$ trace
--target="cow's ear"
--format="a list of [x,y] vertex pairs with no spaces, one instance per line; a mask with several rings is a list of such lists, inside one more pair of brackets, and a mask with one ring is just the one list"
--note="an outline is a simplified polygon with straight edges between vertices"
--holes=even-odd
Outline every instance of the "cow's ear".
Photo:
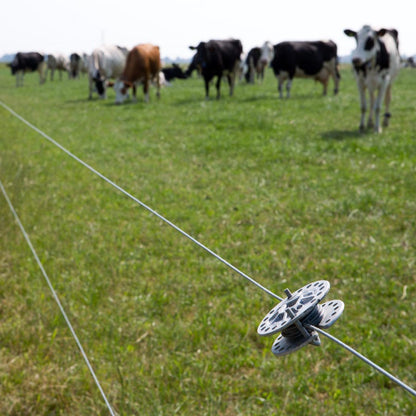
[[387,32],[387,29],[383,28],[377,31],[377,36],[380,37],[384,36]]
[[355,37],[356,39],[357,35],[357,32],[354,31],[349,29],[345,29],[344,32],[347,36],[351,37]]
[[194,50],[196,50],[198,48],[194,46],[189,46],[189,49]]

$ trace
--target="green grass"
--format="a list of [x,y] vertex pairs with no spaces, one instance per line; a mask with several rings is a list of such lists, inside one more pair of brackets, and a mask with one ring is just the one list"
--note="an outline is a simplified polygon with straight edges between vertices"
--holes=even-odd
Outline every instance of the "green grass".
[[[0,99],[62,145],[278,295],[287,287],[293,290],[323,278],[332,282],[328,299],[343,299],[346,312],[329,332],[415,388],[416,356],[416,154],[415,71],[403,69],[394,87],[391,126],[380,134],[358,134],[359,114],[358,95],[350,68],[343,68],[340,95],[323,97],[321,86],[309,80],[294,80],[291,100],[278,100],[277,83],[269,71],[263,85],[237,85],[234,97],[228,97],[225,83],[221,100],[205,100],[201,79],[179,80],[163,91],[159,102],[151,90],[151,102],[115,106],[113,90],[106,101],[88,99],[87,79],[48,82],[39,87],[37,75],[27,74],[24,88],[17,88],[7,68],[0,67]],[[321,348],[309,346],[289,356],[275,358],[270,350],[274,339],[257,336],[257,325],[276,302],[86,169],[0,107],[0,177],[71,320],[113,408],[121,415],[416,415],[416,398],[323,336]],[[88,415],[108,413],[102,399],[32,255],[2,196],[0,209],[0,415]]]

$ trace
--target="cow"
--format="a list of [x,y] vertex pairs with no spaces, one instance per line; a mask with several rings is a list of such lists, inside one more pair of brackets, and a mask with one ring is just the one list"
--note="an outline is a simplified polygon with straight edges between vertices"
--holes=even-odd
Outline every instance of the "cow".
[[274,45],[273,58],[271,62],[271,66],[278,81],[278,89],[280,98],[283,98],[283,84],[287,79],[286,90],[286,97],[289,98],[292,83],[294,77],[305,78],[311,78],[323,83],[323,94],[326,95],[329,78],[332,76],[334,83],[334,94],[338,94],[340,75],[338,69],[337,44],[330,40],[328,41],[286,41]]
[[8,65],[11,69],[12,75],[16,75],[16,87],[23,86],[23,77],[25,72],[31,72],[38,71],[40,79],[40,84],[43,84],[45,81],[45,67],[46,67],[44,55],[37,52],[18,52],[15,56],[12,62]]
[[114,89],[116,93],[116,103],[119,104],[125,101],[128,96],[127,91],[129,87],[132,87],[133,93],[133,98],[136,99],[136,86],[139,82],[143,84],[143,90],[146,102],[149,102],[149,86],[151,81],[156,82],[157,93],[157,97],[160,98],[160,79],[161,63],[159,46],[148,44],[139,44],[130,50],[127,56],[125,66],[121,75],[114,85]]
[[161,70],[163,73],[165,77],[166,82],[170,82],[172,80],[176,78],[181,79],[185,79],[186,77],[185,73],[179,65],[173,62],[172,67],[166,67]]
[[247,56],[246,61],[246,70],[245,75],[246,81],[253,84],[254,83],[255,75],[257,75],[257,79],[261,82],[263,81],[264,77],[265,70],[270,63],[273,57],[273,46],[270,41],[266,41],[261,47],[255,47],[250,50]]
[[100,98],[105,99],[106,97],[106,82],[112,78],[116,79],[122,74],[126,60],[126,58],[128,51],[126,48],[114,45],[105,45],[93,50],[89,60],[89,99],[93,98],[92,97],[94,83],[97,92]]
[[61,81],[62,79],[62,71],[67,72],[69,69],[69,61],[67,57],[66,57],[62,54],[48,54],[47,57],[47,62],[45,78],[47,78],[48,72],[49,70],[50,72],[50,79],[52,82],[54,78],[54,74],[56,70],[59,71],[59,77]]
[[257,78],[260,79],[260,73],[258,65],[260,59],[261,53],[260,47],[254,47],[250,49],[245,59],[244,74],[247,83],[254,84],[255,80],[255,76],[257,73]]
[[70,54],[69,61],[69,70],[70,78],[74,79],[79,78],[80,71],[81,67],[81,56],[77,53],[75,52]]
[[389,110],[391,98],[391,93],[392,83],[399,73],[400,63],[398,32],[396,29],[383,29],[376,30],[368,25],[364,25],[358,32],[346,28],[344,32],[347,36],[356,38],[356,48],[352,53],[352,64],[360,96],[361,117],[359,127],[360,132],[365,131],[365,118],[367,109],[366,90],[368,89],[370,101],[370,105],[367,123],[368,128],[374,127],[374,131],[379,134],[382,130],[380,123],[380,113],[383,100],[385,104],[385,111],[383,121],[383,127],[387,127],[391,116]]
[[79,78],[80,74],[84,74],[88,72],[89,62],[89,57],[85,52],[81,55],[76,52],[74,52],[70,54],[69,61],[69,74],[70,78],[75,79]]
[[211,40],[207,42],[200,42],[198,46],[190,46],[190,50],[197,50],[185,74],[189,77],[194,69],[198,69],[204,79],[205,87],[206,99],[209,99],[209,85],[211,80],[215,77],[217,77],[216,85],[217,95],[216,99],[220,99],[220,89],[221,79],[223,75],[227,76],[230,89],[230,95],[232,97],[235,83],[235,79],[238,75],[240,66],[240,59],[242,51],[242,45],[240,40],[236,39],[231,39],[227,40]]

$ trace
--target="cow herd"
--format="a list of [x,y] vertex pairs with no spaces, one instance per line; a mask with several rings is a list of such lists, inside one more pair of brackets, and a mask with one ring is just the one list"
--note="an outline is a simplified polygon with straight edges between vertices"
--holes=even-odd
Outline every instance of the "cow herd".
[[[50,55],[44,56],[36,52],[26,53],[17,53],[14,59],[9,65],[16,76],[16,86],[23,86],[23,73],[29,71],[39,71],[40,83],[45,81],[48,69],[52,81],[56,70],[60,71],[60,79],[64,70],[70,78],[77,78],[83,72],[88,73],[90,100],[96,92],[100,98],[106,98],[106,88],[113,86],[116,93],[116,102],[121,103],[126,99],[128,88],[132,89],[133,98],[136,99],[136,87],[142,84],[145,101],[149,101],[149,87],[151,83],[155,84],[159,98],[161,85],[175,78],[187,78],[196,70],[204,81],[205,95],[208,99],[210,84],[215,78],[216,96],[218,100],[221,95],[221,80],[226,77],[229,87],[229,94],[233,95],[236,80],[244,78],[250,83],[254,83],[256,78],[260,83],[264,76],[265,67],[271,67],[277,79],[279,96],[283,98],[284,84],[289,99],[293,79],[297,77],[310,78],[322,83],[324,96],[327,92],[329,80],[333,79],[335,95],[339,90],[340,75],[338,69],[337,45],[332,41],[283,42],[273,45],[267,41],[260,47],[252,48],[243,59],[243,44],[237,39],[226,40],[210,40],[190,47],[195,53],[186,71],[177,65],[167,68],[162,68],[159,47],[151,44],[140,44],[129,50],[119,46],[109,45],[96,48],[89,56],[72,53],[68,59],[61,55]],[[400,63],[398,32],[394,29],[382,29],[376,30],[366,24],[361,30],[355,31],[348,29],[344,30],[345,35],[356,39],[356,47],[351,56],[353,69],[359,91],[361,115],[359,129],[372,128],[378,133],[382,130],[380,121],[382,102],[386,102],[382,125],[387,127],[390,116],[391,86],[399,71]],[[368,90],[370,103],[368,107],[366,94]],[[368,110],[367,123],[364,122]]]

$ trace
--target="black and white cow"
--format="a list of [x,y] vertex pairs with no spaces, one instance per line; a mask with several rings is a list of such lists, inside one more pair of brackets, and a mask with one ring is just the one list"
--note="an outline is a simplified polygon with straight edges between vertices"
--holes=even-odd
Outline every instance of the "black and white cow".
[[8,66],[10,66],[12,75],[16,75],[16,87],[23,86],[23,77],[25,72],[30,72],[39,71],[40,83],[41,84],[45,82],[45,73],[46,65],[44,55],[37,52],[30,52],[26,53],[18,52],[15,56],[13,60]]
[[271,62],[271,66],[278,81],[278,87],[280,98],[283,98],[283,84],[287,79],[286,90],[288,99],[290,96],[290,91],[293,79],[294,77],[305,78],[311,78],[323,83],[323,94],[326,95],[329,78],[332,76],[334,83],[334,94],[338,93],[340,76],[338,68],[337,46],[334,42],[330,41],[306,41],[282,42],[274,45],[274,55]]
[[265,70],[270,63],[273,57],[273,46],[270,42],[266,41],[261,47],[255,47],[251,49],[247,55],[245,62],[244,72],[245,78],[247,82],[253,84],[256,77],[259,82],[263,82]]
[[93,88],[94,84],[100,98],[106,98],[106,82],[111,78],[115,79],[122,75],[125,64],[128,51],[126,48],[114,45],[104,45],[94,50],[89,59],[89,99],[92,99]]
[[165,79],[166,82],[170,82],[172,80],[176,78],[181,79],[185,79],[186,77],[185,73],[179,65],[173,62],[172,67],[163,67],[161,71],[163,72]]
[[385,102],[385,110],[383,122],[384,127],[388,126],[390,115],[389,109],[391,98],[391,91],[392,83],[398,74],[400,66],[400,58],[398,44],[398,32],[394,29],[384,29],[376,30],[365,24],[359,32],[348,29],[344,30],[345,35],[356,38],[357,45],[356,49],[352,52],[352,62],[359,92],[360,97],[361,115],[359,130],[363,131],[365,127],[365,118],[367,109],[366,90],[369,90],[370,105],[367,123],[368,128],[374,127],[376,133],[383,131],[380,125],[380,114],[383,98]]
[[242,49],[241,41],[236,39],[231,39],[227,40],[211,40],[207,42],[202,42],[196,47],[190,45],[190,50],[197,50],[185,74],[189,77],[193,70],[197,69],[201,74],[204,79],[205,85],[206,98],[209,98],[209,84],[214,77],[217,77],[216,86],[218,100],[220,97],[220,86],[222,76],[227,76],[230,89],[230,96],[233,95],[235,80],[239,72]]
[[70,54],[69,59],[69,74],[70,78],[75,79],[79,78],[81,73],[82,74],[87,74],[89,69],[89,62],[90,56],[85,53],[79,54],[81,53],[74,52]]
[[260,71],[258,71],[258,64],[260,59],[261,53],[260,47],[253,47],[248,53],[245,60],[244,71],[244,76],[247,83],[254,84],[256,76],[257,74],[257,79],[261,78],[260,77]]
[[75,52],[70,54],[69,61],[69,72],[70,78],[74,79],[79,78],[80,71],[81,65],[81,56],[77,53]]

